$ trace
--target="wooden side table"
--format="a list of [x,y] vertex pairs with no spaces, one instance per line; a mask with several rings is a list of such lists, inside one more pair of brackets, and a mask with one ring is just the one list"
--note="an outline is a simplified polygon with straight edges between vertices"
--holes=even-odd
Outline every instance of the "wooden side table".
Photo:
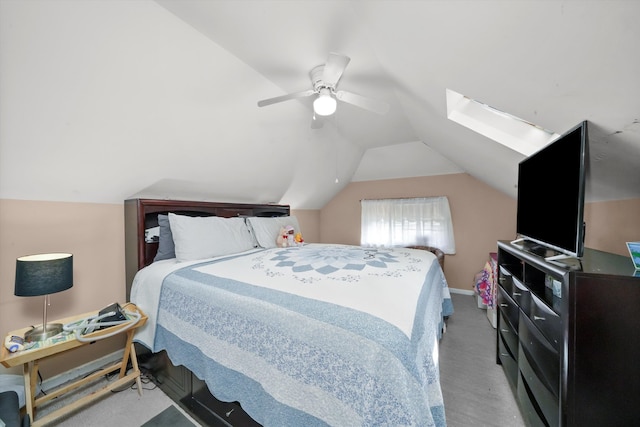
[[[132,303],[128,303],[122,307],[127,311],[139,313],[142,317],[133,327],[126,329],[127,324],[110,327],[83,336],[93,341],[98,340],[102,336],[116,332],[120,329],[127,337],[122,360],[86,377],[52,391],[46,395],[36,398],[35,393],[38,375],[38,365],[40,361],[48,357],[83,346],[90,343],[78,341],[73,334],[66,339],[55,343],[37,348],[11,353],[3,346],[0,356],[0,363],[6,367],[22,365],[25,385],[25,393],[26,411],[32,421],[34,427],[46,425],[63,416],[68,414],[132,380],[136,381],[139,395],[143,395],[140,377],[140,373],[133,341],[135,330],[145,324],[148,317]],[[66,406],[55,411],[37,420],[34,416],[36,407],[116,370],[120,370],[119,378],[101,389],[83,397]],[[55,321],[55,323],[69,324],[88,317],[98,315],[96,311]],[[29,327],[10,332],[10,335],[22,336],[30,329]],[[133,370],[127,375],[127,366],[130,358]]]

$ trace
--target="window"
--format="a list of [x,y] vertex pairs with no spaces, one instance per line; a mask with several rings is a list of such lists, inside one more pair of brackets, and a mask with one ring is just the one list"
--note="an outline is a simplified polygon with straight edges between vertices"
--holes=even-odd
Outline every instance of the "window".
[[559,137],[560,135],[525,120],[499,110],[488,105],[446,88],[447,118],[453,121],[512,149],[525,156],[529,156]]
[[416,245],[437,247],[447,254],[455,254],[455,244],[449,204],[446,196],[424,198],[361,200],[361,245],[366,246],[412,246]]

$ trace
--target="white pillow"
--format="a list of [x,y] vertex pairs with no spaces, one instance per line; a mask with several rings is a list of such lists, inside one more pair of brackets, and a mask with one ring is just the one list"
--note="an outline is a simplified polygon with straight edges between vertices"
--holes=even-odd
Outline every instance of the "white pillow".
[[192,217],[168,213],[169,220],[175,246],[176,257],[178,261],[184,261],[208,258],[242,252],[254,248],[252,238],[243,218],[199,217]]
[[276,239],[281,228],[289,225],[293,227],[296,233],[301,232],[296,216],[285,216],[283,217],[251,217],[247,218],[253,230],[254,235],[259,245],[264,248],[273,248],[277,247]]

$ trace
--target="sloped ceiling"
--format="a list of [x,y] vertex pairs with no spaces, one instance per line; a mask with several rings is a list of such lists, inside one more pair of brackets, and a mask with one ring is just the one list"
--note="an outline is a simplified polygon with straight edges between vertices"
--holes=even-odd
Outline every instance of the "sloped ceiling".
[[[524,156],[446,119],[445,90],[449,88],[560,134],[585,119],[590,122],[591,152],[587,200],[640,198],[640,59],[638,52],[640,3],[628,1],[212,1],[169,0],[120,2],[58,0],[54,1],[0,1],[0,198],[117,202],[135,196],[287,203],[298,209],[319,209],[350,181],[465,172],[515,198],[518,163]],[[324,62],[332,50],[352,57],[338,87],[390,103],[390,112],[383,117],[342,103],[321,129],[311,129],[311,100],[294,100],[258,109],[257,100],[310,89],[309,70]]]

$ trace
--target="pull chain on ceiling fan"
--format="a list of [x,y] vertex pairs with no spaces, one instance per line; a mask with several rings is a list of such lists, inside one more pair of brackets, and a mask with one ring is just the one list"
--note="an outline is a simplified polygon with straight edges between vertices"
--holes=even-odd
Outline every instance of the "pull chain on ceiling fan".
[[351,59],[348,56],[336,53],[330,53],[325,64],[316,66],[311,70],[310,75],[313,88],[305,91],[280,96],[259,101],[257,106],[262,107],[281,102],[293,99],[302,98],[317,95],[313,103],[314,113],[314,120],[311,127],[322,127],[318,123],[317,116],[331,116],[336,110],[338,100],[378,114],[385,114],[389,109],[389,105],[384,102],[372,99],[350,92],[342,90],[336,90],[338,83]]

